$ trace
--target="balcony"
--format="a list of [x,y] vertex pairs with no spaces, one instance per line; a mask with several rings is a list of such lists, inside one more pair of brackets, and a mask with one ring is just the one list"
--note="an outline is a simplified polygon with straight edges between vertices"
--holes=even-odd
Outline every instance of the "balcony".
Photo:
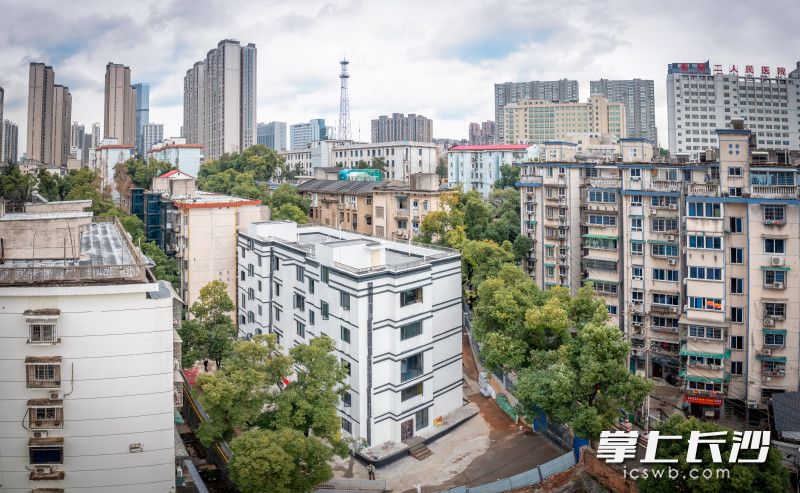
[[679,307],[675,305],[651,304],[651,311],[659,313],[679,313]]
[[720,197],[720,186],[717,184],[695,184],[693,183],[688,186],[687,195],[695,196],[716,197]]
[[621,188],[621,179],[607,178],[590,178],[589,183],[590,187],[595,188]]
[[410,217],[409,216],[409,210],[406,208],[398,208],[395,213],[395,217],[406,218]]
[[650,351],[654,353],[667,355],[676,357],[679,355],[680,347],[679,343],[656,341],[651,341]]
[[650,190],[654,191],[677,192],[681,190],[681,182],[676,181],[662,180],[655,180],[651,182]]
[[798,197],[798,187],[793,185],[772,185],[768,186],[762,185],[751,185],[751,195],[763,198],[794,198]]

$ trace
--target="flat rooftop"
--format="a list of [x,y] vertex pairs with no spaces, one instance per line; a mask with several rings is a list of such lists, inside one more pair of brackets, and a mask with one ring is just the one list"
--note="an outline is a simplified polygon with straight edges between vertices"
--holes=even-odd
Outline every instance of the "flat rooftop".
[[178,195],[170,197],[178,206],[180,204],[189,205],[193,204],[202,205],[231,204],[230,205],[255,203],[260,204],[260,200],[232,196],[210,192],[202,191],[197,190],[193,196],[183,195],[182,196]]
[[34,220],[50,220],[69,219],[87,217],[93,217],[93,212],[47,212],[45,213],[11,213],[0,216],[0,221],[11,221]]

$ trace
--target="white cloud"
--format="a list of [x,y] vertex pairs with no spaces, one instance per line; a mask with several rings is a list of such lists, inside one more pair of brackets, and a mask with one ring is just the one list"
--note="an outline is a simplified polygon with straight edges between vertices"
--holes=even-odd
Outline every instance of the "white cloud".
[[[165,134],[177,136],[182,120],[182,82],[185,71],[223,38],[255,43],[258,48],[258,120],[297,122],[323,116],[333,126],[337,125],[339,96],[338,61],[345,54],[351,61],[350,93],[353,135],[368,141],[370,118],[392,112],[417,112],[433,118],[436,137],[465,137],[468,122],[494,118],[493,83],[511,80],[572,78],[580,80],[582,99],[588,96],[588,82],[599,77],[655,79],[657,119],[662,145],[666,145],[665,66],[673,61],[697,61],[794,67],[800,35],[793,24],[800,16],[800,4],[791,0],[772,1],[769,10],[746,0],[660,3],[629,1],[518,1],[470,2],[305,0],[301,2],[259,1],[229,2],[178,0],[160,2],[86,1],[64,8],[60,1],[38,2],[35,7],[8,0],[0,0],[0,84],[6,92],[6,117],[25,127],[28,62],[34,60],[52,63],[59,83],[70,85],[73,93],[73,119],[85,123],[102,120],[104,70],[109,60],[131,66],[134,81],[151,83],[151,121],[165,123]],[[24,149],[25,128],[20,128],[20,149]]]

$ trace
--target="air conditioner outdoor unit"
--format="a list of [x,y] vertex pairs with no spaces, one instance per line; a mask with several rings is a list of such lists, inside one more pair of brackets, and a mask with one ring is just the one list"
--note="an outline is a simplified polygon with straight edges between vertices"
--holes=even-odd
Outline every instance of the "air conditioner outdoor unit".
[[633,177],[631,177],[631,181],[640,181],[641,179],[641,177],[635,176]]
[[670,308],[670,312],[677,313],[678,311],[678,307],[673,306],[671,307]]
[[760,406],[759,405],[757,401],[751,401],[753,400],[749,401],[748,402],[748,408],[752,409],[756,409]]
[[677,260],[675,259],[670,258],[669,260],[668,258],[668,264],[671,265],[675,265],[677,264]]
[[784,258],[775,256],[776,257],[771,257],[771,265],[774,266],[783,266],[784,264]]
[[774,283],[772,286],[773,288],[778,289],[783,289],[784,287],[783,283]]
[[667,236],[667,240],[670,241],[675,241],[675,235],[673,235],[671,234]]
[[37,431],[33,433],[34,438],[47,438],[48,436],[48,432],[46,431]]
[[774,326],[775,322],[772,318],[764,318],[763,323],[764,326]]
[[49,397],[52,400],[57,400],[61,399],[61,395],[60,392],[50,392]]
[[54,471],[54,466],[38,466],[34,468],[34,472],[37,474],[50,474]]
[[669,207],[667,207],[671,210],[675,210],[677,209],[677,205],[675,204],[669,204]]
[[765,348],[761,350],[761,354],[765,356],[769,356],[772,354],[772,350],[770,349]]

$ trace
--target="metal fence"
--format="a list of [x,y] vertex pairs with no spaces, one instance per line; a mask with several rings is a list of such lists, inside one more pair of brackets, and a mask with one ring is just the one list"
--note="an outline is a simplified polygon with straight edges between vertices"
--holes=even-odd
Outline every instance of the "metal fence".
[[[188,425],[195,431],[201,423],[210,419],[199,401],[191,394],[191,388],[182,371],[181,370],[183,397],[183,402],[182,415]],[[207,447],[203,446],[208,459],[215,464],[226,480],[228,477],[227,464],[233,454],[227,443],[223,442]]]
[[439,493],[500,493],[538,484],[542,481],[554,475],[567,470],[576,464],[574,453],[569,452],[537,467],[516,475],[478,486],[472,487],[461,486],[452,488]]

